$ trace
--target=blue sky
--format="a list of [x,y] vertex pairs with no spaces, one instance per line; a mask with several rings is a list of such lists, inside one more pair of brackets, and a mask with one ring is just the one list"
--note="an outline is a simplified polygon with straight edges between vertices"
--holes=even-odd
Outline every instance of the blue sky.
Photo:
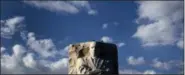
[[[182,1],[143,1],[139,2],[129,1],[73,1],[66,2],[60,1],[16,1],[2,1],[1,5],[1,67],[2,73],[63,73],[67,73],[67,53],[68,45],[74,43],[89,41],[94,40],[99,41],[103,41],[109,43],[113,43],[117,45],[118,49],[119,68],[119,72],[123,74],[131,74],[150,73],[148,74],[163,73],[167,74],[171,73],[175,73],[175,74],[183,72],[184,58],[183,38],[184,34],[183,29],[183,19],[184,21],[183,12],[183,5],[184,5]],[[170,4],[172,6],[167,6]]]

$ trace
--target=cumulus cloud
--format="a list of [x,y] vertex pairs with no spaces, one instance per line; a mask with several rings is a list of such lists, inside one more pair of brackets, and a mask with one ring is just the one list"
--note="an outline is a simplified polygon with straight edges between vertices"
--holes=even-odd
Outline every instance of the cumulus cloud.
[[113,39],[107,36],[103,36],[101,39],[103,42],[108,43],[112,43],[113,41]]
[[67,68],[68,66],[68,58],[62,58],[64,59],[60,59],[59,61],[52,63],[50,67],[51,68],[51,72],[52,70],[54,74],[60,74],[61,72],[65,74],[67,74],[68,70]]
[[[153,59],[152,62],[153,63],[148,62],[144,60],[144,57],[141,57],[135,58],[132,56],[131,56],[128,58],[127,59],[128,64],[133,65],[138,65],[143,64],[153,67],[155,69],[162,70],[160,71],[165,71],[176,70],[176,73],[183,73],[183,68],[184,62],[181,60],[174,60],[166,61],[162,61],[157,58]],[[133,73],[138,74],[155,74],[156,72],[152,70],[147,70],[143,72],[135,71],[137,70],[127,69],[123,69],[125,70],[120,70],[120,73],[125,74],[135,74]]]
[[119,70],[119,74],[140,74],[142,73],[136,70],[130,69],[122,69],[124,70]]
[[[31,32],[28,33],[27,31],[21,31],[21,34],[20,34],[22,38],[26,43],[25,48],[23,45],[19,44],[15,44],[12,48],[12,54],[9,54],[8,50],[4,47],[2,45],[1,50],[1,74],[67,74],[68,70],[67,65],[68,67],[68,58],[64,58],[60,52],[66,52],[62,54],[68,55],[66,53],[68,48],[61,49],[61,50],[56,48],[55,44],[53,43],[52,39],[36,39],[35,33]],[[1,36],[7,38],[7,37],[11,37],[22,25],[21,25],[24,19],[24,17],[15,17],[10,19],[3,21],[5,20],[1,20],[1,24],[2,28],[0,29],[7,29],[10,31],[1,30]],[[61,58],[56,58],[59,57]],[[50,60],[53,59],[55,60]],[[6,32],[6,36],[5,34]]]
[[52,12],[58,12],[63,13],[63,12],[71,14],[75,14],[79,13],[82,9],[86,11],[88,11],[86,12],[90,15],[94,15],[97,14],[97,11],[91,8],[91,7],[88,1],[24,1],[24,3],[31,5],[38,8],[42,8],[48,10]]
[[95,10],[89,10],[88,13],[90,15],[95,15],[99,13]]
[[36,62],[33,57],[33,53],[29,53],[24,57],[23,58],[23,62],[26,67],[32,68],[36,67]]
[[[105,43],[115,43],[115,39],[114,41],[111,37],[107,36],[103,36],[101,39],[101,41],[103,41]],[[118,42],[120,43],[116,43],[116,44],[118,47],[122,47],[126,45],[124,42]]]
[[17,44],[15,45],[14,45],[12,49],[13,49],[14,56],[18,57],[22,57],[20,56],[24,54],[26,49],[21,45]]
[[128,64],[133,65],[138,65],[146,63],[145,62],[144,57],[133,58],[135,57],[133,56],[131,56],[127,58],[127,60]]
[[131,69],[122,69],[124,70],[119,70],[119,74],[155,74],[157,73],[153,70],[146,70],[143,72]]
[[157,58],[153,59],[152,63],[153,61],[152,66],[152,67],[162,70],[169,70],[173,68],[177,69],[177,70],[181,71],[181,69],[183,66],[183,61],[171,60],[172,61],[163,62],[165,61],[160,61],[158,60],[160,59]]
[[22,16],[16,16],[5,20],[1,20],[0,23],[1,21],[1,37],[3,38],[7,38],[8,39],[12,38],[12,35],[14,35],[16,31],[17,31],[25,25],[23,25],[24,17]]
[[115,43],[119,48],[124,46],[127,45],[123,42],[118,42],[117,44],[115,39],[114,41],[111,37],[107,36],[103,36],[102,38],[101,36],[101,41],[103,41],[105,43]]
[[28,31],[24,30],[22,30],[21,32],[20,30],[20,35],[23,40],[26,41],[27,39],[27,35]]
[[[53,46],[50,45],[51,42],[43,42],[39,40],[32,39],[32,41],[38,41],[42,43],[34,43],[39,46],[33,46],[34,52],[29,50],[29,46],[27,47],[25,47],[19,44],[15,44],[12,48],[12,55],[8,54],[7,51],[5,51],[2,53],[1,54],[1,73],[4,74],[67,74],[68,70],[68,58],[65,58],[61,56],[63,55],[58,55],[62,58],[56,58],[57,56],[54,56],[55,60],[50,60],[50,59],[45,57],[45,55],[44,56],[41,54],[49,54],[50,52],[46,50]],[[35,37],[35,34],[31,32],[28,35],[28,40]],[[59,50],[54,50],[58,53],[62,51]],[[1,51],[2,50],[5,48],[1,47]],[[63,49],[68,49],[67,47]],[[39,54],[37,55],[36,53],[35,55],[35,52]],[[38,55],[41,56],[42,57],[38,57]],[[46,56],[49,57],[53,57],[51,56]],[[37,50],[35,49],[39,49],[39,50]],[[43,49],[43,50],[40,50],[41,49]],[[44,53],[39,53],[42,52]],[[45,51],[44,49],[46,49]],[[52,55],[52,52],[51,53]]]
[[155,74],[157,73],[153,70],[148,70],[144,71],[144,74]]
[[159,61],[158,59],[154,59],[153,62],[153,67],[161,69],[166,69],[167,70],[171,68],[171,67],[168,63]]
[[59,54],[60,52],[60,56],[61,55],[65,57],[68,57],[68,52],[70,45],[67,46],[60,50]]
[[[17,44],[13,46],[12,51],[13,49],[13,54],[12,55],[4,54],[5,53],[1,54],[1,73],[22,73],[21,69],[22,71],[23,69],[23,67],[21,67],[22,65],[21,61],[23,60],[21,60],[24,53],[25,53],[25,48],[21,45]],[[17,71],[14,71],[15,70]]]
[[127,44],[124,43],[122,42],[117,44],[118,47],[121,47]]
[[56,48],[52,40],[50,39],[38,39],[40,40],[36,39],[34,32],[33,34],[33,32],[29,32],[28,34],[28,38],[27,43],[28,47],[33,50],[40,54],[42,57],[47,57],[52,56],[56,54],[55,50]]
[[177,47],[182,48],[180,49],[184,49],[184,42],[183,37],[184,39],[184,34],[181,34],[181,38],[177,41]]
[[182,49],[184,48],[184,43],[183,45],[184,41],[182,40],[180,40],[177,42],[177,46]]
[[1,53],[5,51],[7,49],[5,47],[1,47]]
[[[142,42],[143,46],[147,46],[168,45],[174,45],[179,38],[180,40],[180,37],[179,37],[181,33],[178,32],[183,32],[183,2],[181,1],[140,1],[136,3],[140,4],[139,5],[138,10],[138,14],[139,16],[136,21],[137,21],[138,25],[139,24],[141,25],[138,27],[136,32],[132,37],[140,39]],[[158,12],[156,14],[156,11],[160,11]]]

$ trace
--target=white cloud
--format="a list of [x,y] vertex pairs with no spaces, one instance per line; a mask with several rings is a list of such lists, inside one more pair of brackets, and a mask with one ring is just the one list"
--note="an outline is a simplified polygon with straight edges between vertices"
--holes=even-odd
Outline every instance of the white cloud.
[[23,56],[23,62],[25,66],[31,68],[35,68],[36,66],[36,60],[34,60],[33,55],[33,53],[31,53],[27,54],[24,58]]
[[1,73],[4,74],[9,74],[16,73],[14,74],[19,73],[23,73],[19,70],[22,68],[20,68],[20,64],[18,64],[20,59],[19,58],[15,58],[14,56],[7,55],[6,54],[2,55],[1,60]]
[[81,8],[82,9],[87,11],[89,15],[93,15],[97,14],[97,11],[92,9],[88,1],[24,1],[24,3],[34,6],[38,8],[43,8],[50,11],[54,12],[58,12],[62,13],[64,12],[72,14],[76,14],[80,12]]
[[65,57],[68,56],[68,52],[70,45],[67,46],[63,48],[65,49],[61,49],[59,53],[63,56]]
[[96,15],[98,12],[95,10],[89,10],[88,13],[90,15]]
[[182,48],[180,49],[184,49],[184,42],[183,37],[184,39],[184,34],[182,32],[181,37],[177,42],[177,47]]
[[141,57],[135,58],[132,56],[128,57],[127,60],[128,64],[133,65],[138,65],[146,63],[145,62],[144,57]]
[[159,59],[154,59],[153,62],[153,67],[160,69],[163,69],[168,70],[172,67],[171,66],[168,62],[164,62],[157,60]]
[[103,29],[107,29],[108,25],[107,23],[104,23],[102,26]]
[[[164,70],[162,71],[166,70],[167,71],[174,70],[178,71],[175,73],[180,73],[182,74],[184,69],[183,68],[184,62],[181,60],[177,60],[163,61],[159,61],[158,58],[154,58],[156,59],[153,59],[152,63],[148,63],[151,67],[152,66],[154,69],[162,70],[160,71]],[[156,74],[156,73],[154,70],[149,69],[142,72],[143,71],[139,71],[131,69],[122,69],[124,70],[119,70],[119,73],[122,74]],[[133,56],[130,56],[127,60],[128,63],[132,65],[137,65],[146,63],[147,65],[147,63],[144,59],[143,57],[134,58]],[[161,74],[159,73],[157,73],[157,74]]]
[[157,73],[153,70],[146,70],[143,72],[131,69],[122,69],[124,70],[119,70],[119,74],[155,74]]
[[[29,32],[27,35],[27,31],[21,31],[21,36],[24,41],[26,41],[27,44],[24,48],[24,46],[19,44],[15,44],[12,48],[12,54],[10,55],[8,51],[11,51],[6,49],[5,47],[1,47],[1,74],[67,74],[68,70],[67,64],[68,60],[67,58],[62,57],[61,53],[60,53],[61,51],[56,48],[54,43],[53,43],[52,39],[36,39],[36,37],[34,33],[33,32]],[[22,23],[24,19],[24,17],[18,16],[5,20],[1,20],[1,29],[5,29],[3,30],[1,30],[1,36],[5,38],[11,38],[12,35],[23,26]],[[67,52],[67,47],[63,50],[66,54]],[[51,58],[53,59],[55,60],[51,60]],[[55,55],[58,54],[57,56]],[[47,58],[48,57],[50,58]],[[61,58],[58,58],[59,57]]]
[[[54,60],[56,61],[47,59],[44,57],[39,57],[35,55],[35,53],[25,49],[28,49],[24,47],[21,45],[17,44],[13,46],[12,49],[13,50],[12,55],[10,55],[6,53],[8,51],[3,52],[1,55],[1,73],[4,74],[67,74],[68,70],[68,58],[64,58],[60,56],[58,56],[62,58],[56,59],[56,56],[52,58],[54,58],[57,60]],[[30,33],[30,37],[33,37],[33,35],[34,34]],[[60,51],[55,50],[58,52]],[[67,49],[66,47],[65,49]],[[41,55],[40,53],[39,55]]]
[[5,51],[7,49],[5,47],[1,47],[1,53]]
[[68,72],[68,68],[67,70],[68,64],[68,58],[62,58],[64,59],[60,59],[60,60],[53,63],[52,62],[50,67],[52,72],[53,71],[54,74],[62,74],[60,73],[67,74]]
[[102,29],[107,29],[109,27],[107,26],[115,25],[113,26],[118,26],[119,24],[119,22],[118,22],[114,21],[116,22],[107,23],[103,23],[102,25]]
[[130,69],[122,69],[124,70],[120,70],[119,73],[120,74],[142,74],[142,73],[136,70]]
[[[183,23],[182,18],[183,20],[183,2],[179,1],[166,1],[140,1],[136,3],[140,4],[139,5],[139,7],[138,11],[139,17],[137,20],[138,24],[141,24],[137,29],[136,33],[132,36],[132,37],[140,39],[142,42],[143,46],[149,46],[166,45],[174,45],[179,38],[180,33],[178,32],[182,32]],[[144,21],[148,22],[148,24],[146,23],[141,23]],[[156,11],[159,11],[157,14]],[[151,11],[148,11],[149,10]]]
[[118,43],[117,46],[120,47],[127,45],[126,44],[122,42],[120,43]]
[[183,68],[183,61],[180,61],[174,60],[163,62],[165,61],[160,61],[158,60],[160,59],[157,58],[153,59],[152,67],[162,70],[169,70],[175,68],[177,68],[175,69],[181,71],[180,67],[181,68]]
[[21,68],[22,64],[21,61],[23,60],[21,60],[24,53],[25,53],[25,48],[21,45],[17,44],[15,45],[14,45],[12,49],[13,49],[13,53],[12,56],[8,55],[9,54],[4,54],[4,52],[1,56],[1,73],[11,73],[9,74],[14,73],[21,73],[23,72],[20,70],[24,70],[22,66]]
[[26,41],[27,39],[27,34],[28,32],[24,30],[22,31],[20,31],[20,35],[23,40]]
[[157,73],[153,70],[148,70],[144,71],[144,74],[155,74]]
[[45,57],[54,56],[56,52],[55,53],[55,49],[56,49],[54,44],[52,40],[50,39],[43,39],[37,40],[34,33],[33,32],[29,32],[31,33],[28,33],[28,39],[27,44],[29,47],[30,48],[41,55],[43,57]]
[[177,46],[182,49],[184,48],[184,43],[183,45],[184,41],[182,40],[180,40],[177,42]]
[[103,42],[108,43],[112,43],[113,41],[113,39],[107,36],[103,36],[101,39]]
[[90,15],[96,15],[98,12],[96,10],[92,9],[88,1],[68,1],[77,7],[80,7],[86,9],[87,13]]
[[39,8],[43,8],[50,11],[55,12],[65,12],[73,14],[80,12],[79,11],[76,7],[68,3],[61,1],[23,1],[26,3]]
[[[101,36],[101,41],[103,41],[105,43],[112,43],[116,41],[111,38],[112,37],[107,36],[103,36],[102,38]],[[119,47],[121,47],[127,45],[123,42],[120,42],[115,44]]]
[[24,26],[22,23],[24,19],[24,17],[20,16],[16,16],[11,18],[10,18],[6,20],[1,20],[1,37],[9,39],[13,37],[11,36],[14,35],[16,31],[17,31],[22,27]]
[[169,63],[160,61],[156,58],[156,59],[153,60],[153,62],[152,66],[156,68],[161,69],[169,70],[171,67],[171,65]]
[[12,49],[13,49],[14,56],[19,57],[25,53],[26,51],[25,52],[26,49],[21,45],[17,44],[15,45],[14,45]]

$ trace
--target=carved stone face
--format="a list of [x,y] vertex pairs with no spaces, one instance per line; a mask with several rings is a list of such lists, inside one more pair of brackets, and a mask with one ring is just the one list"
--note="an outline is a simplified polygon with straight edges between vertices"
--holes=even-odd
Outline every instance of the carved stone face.
[[83,57],[92,57],[93,58],[97,56],[97,54],[99,54],[98,50],[95,50],[95,47],[96,43],[94,42],[90,42],[86,43],[82,43],[77,45],[71,45],[71,47],[69,51],[69,55],[72,57],[82,58]]
[[92,42],[94,43],[89,43],[90,51],[89,49],[90,57],[95,58],[96,56],[96,55],[95,51],[96,53],[95,48],[96,43]]
[[[106,50],[101,50],[104,49],[103,46],[104,45],[98,45],[98,47],[96,42],[85,42],[87,43],[83,43],[72,45],[71,46],[69,50],[69,74],[94,74],[106,72],[108,73],[108,72],[112,65],[113,67],[113,63],[111,64],[109,59],[106,59],[107,55],[105,54],[104,54]],[[108,49],[112,49],[110,48],[107,49],[108,52]],[[108,55],[109,57],[112,55]]]

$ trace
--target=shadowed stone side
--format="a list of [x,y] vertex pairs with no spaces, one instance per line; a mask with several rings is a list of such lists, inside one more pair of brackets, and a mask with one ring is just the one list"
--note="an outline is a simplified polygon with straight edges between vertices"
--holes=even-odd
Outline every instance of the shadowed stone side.
[[69,70],[68,74],[118,74],[118,57],[117,48],[115,44],[105,43],[92,41],[90,42],[86,42],[70,45],[69,52]]

